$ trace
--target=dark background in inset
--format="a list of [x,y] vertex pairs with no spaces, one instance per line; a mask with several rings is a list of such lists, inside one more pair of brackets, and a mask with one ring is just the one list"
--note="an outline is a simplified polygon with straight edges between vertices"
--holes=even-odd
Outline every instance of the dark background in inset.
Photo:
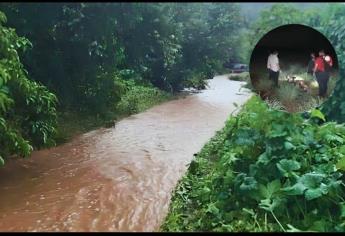
[[284,25],[274,29],[262,37],[255,47],[252,53],[249,67],[251,80],[255,83],[259,79],[258,75],[264,71],[268,78],[267,65],[267,59],[269,55],[269,52],[275,49],[279,52],[279,58],[282,71],[288,69],[288,66],[292,64],[297,64],[303,67],[307,72],[307,66],[310,59],[310,53],[315,52],[317,56],[320,49],[324,49],[326,53],[332,57],[334,64],[334,69],[338,71],[338,60],[334,48],[325,36],[317,30],[307,26],[296,24],[291,24],[287,25]]

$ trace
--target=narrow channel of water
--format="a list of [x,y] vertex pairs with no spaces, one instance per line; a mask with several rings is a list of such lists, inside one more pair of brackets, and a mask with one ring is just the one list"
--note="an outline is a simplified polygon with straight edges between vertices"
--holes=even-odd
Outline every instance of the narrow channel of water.
[[193,95],[156,106],[142,113],[128,117],[119,122],[112,128],[102,128],[77,137],[68,143],[54,148],[34,152],[30,158],[10,161],[0,170],[0,231],[157,231],[167,213],[172,191],[183,174],[193,157],[214,134],[223,127],[226,120],[235,108],[233,102],[243,104],[251,95],[246,92],[239,92],[242,82],[230,81],[224,76],[218,76],[209,81],[209,89]]

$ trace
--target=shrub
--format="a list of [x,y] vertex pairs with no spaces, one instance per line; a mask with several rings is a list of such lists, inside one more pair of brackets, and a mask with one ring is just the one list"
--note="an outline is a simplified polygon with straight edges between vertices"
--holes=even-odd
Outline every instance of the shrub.
[[125,92],[125,85],[119,72],[111,72],[113,73],[105,72],[100,72],[94,80],[85,83],[79,86],[80,91],[84,91],[83,99],[78,103],[82,104],[81,108],[87,108],[85,111],[91,112],[97,115],[104,115],[111,111],[113,113],[116,109],[116,104],[120,101],[121,97]]
[[42,85],[28,79],[28,74],[19,60],[18,50],[24,50],[32,45],[27,39],[17,36],[14,29],[2,26],[6,21],[6,16],[0,11],[0,148],[0,164],[4,164],[4,158],[14,154],[24,156],[28,156],[35,147],[54,144],[52,138],[55,132],[56,122],[56,106],[57,98]]
[[120,102],[117,105],[117,111],[122,114],[128,114],[128,115],[136,113],[143,111],[152,106],[166,100],[170,98],[171,95],[156,88],[148,86],[138,85],[133,81],[128,81],[126,86],[127,86],[125,94],[121,98]]
[[309,120],[304,120],[299,114],[276,111],[270,108],[255,95],[236,117],[231,117],[222,131],[218,132],[190,164],[187,175],[183,177],[175,190],[170,210],[162,229],[166,231],[235,231],[240,232],[247,231],[256,232],[260,231],[283,232],[300,231],[343,232],[345,228],[344,221],[344,178],[343,173],[345,165],[345,126],[334,123],[325,123],[318,125],[316,121],[324,120],[323,114],[318,110],[312,110]]
[[244,73],[234,74],[230,74],[229,77],[230,80],[241,81],[250,82],[250,77],[249,72],[242,72]]
[[201,72],[193,71],[189,71],[189,73],[187,73],[186,78],[184,82],[184,87],[190,88],[194,88],[198,90],[205,89],[207,86],[207,77],[205,73]]

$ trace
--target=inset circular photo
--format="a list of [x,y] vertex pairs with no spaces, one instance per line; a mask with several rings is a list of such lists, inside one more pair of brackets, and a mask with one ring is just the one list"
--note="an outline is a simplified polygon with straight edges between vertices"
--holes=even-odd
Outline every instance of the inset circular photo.
[[308,26],[297,24],[289,24],[281,26],[270,31],[261,38],[256,45],[251,55],[249,69],[252,86],[262,99],[266,101],[273,108],[289,112],[304,112],[320,105],[332,94],[339,76],[338,69],[338,61],[336,53],[333,47],[327,38],[320,32]]

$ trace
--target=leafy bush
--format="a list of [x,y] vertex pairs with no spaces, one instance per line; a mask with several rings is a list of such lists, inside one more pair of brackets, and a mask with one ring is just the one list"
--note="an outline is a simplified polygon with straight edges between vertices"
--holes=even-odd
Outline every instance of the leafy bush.
[[191,71],[190,72],[186,74],[186,78],[184,81],[184,87],[190,88],[194,88],[198,90],[205,89],[207,86],[207,81],[206,83],[207,77],[204,73],[201,72]]
[[80,103],[82,108],[88,108],[85,110],[91,112],[94,114],[103,116],[110,112],[115,112],[117,103],[119,102],[122,96],[125,92],[126,87],[119,72],[111,72],[113,73],[105,72],[100,72],[95,79],[87,83],[80,85],[79,88],[84,94],[84,99]]
[[27,39],[17,36],[14,29],[3,26],[6,21],[6,16],[0,11],[0,147],[0,163],[4,165],[4,158],[14,154],[28,157],[34,146],[50,145],[54,143],[51,137],[55,134],[56,118],[56,110],[55,108],[57,100],[54,94],[50,93],[46,88],[38,83],[29,80],[27,73],[20,61],[18,51],[27,49],[31,44]]
[[270,108],[255,95],[244,107],[237,117],[232,117],[228,120],[224,129],[218,133],[201,151],[190,165],[187,174],[176,187],[169,213],[162,227],[164,231],[282,231],[332,231],[341,232],[345,231],[344,217],[345,201],[344,197],[345,145],[345,126],[334,123],[315,124],[325,119],[323,115],[319,110],[312,110],[309,120],[304,120],[300,115],[276,111]]
[[234,74],[230,74],[229,77],[230,80],[241,81],[246,81],[246,82],[250,81],[250,77],[249,72],[241,72],[243,73]]
[[126,114],[130,115],[136,113],[143,111],[152,106],[159,103],[169,99],[171,95],[151,86],[138,85],[132,80],[126,82],[126,93],[122,96],[120,101],[117,105],[117,109],[119,113]]

